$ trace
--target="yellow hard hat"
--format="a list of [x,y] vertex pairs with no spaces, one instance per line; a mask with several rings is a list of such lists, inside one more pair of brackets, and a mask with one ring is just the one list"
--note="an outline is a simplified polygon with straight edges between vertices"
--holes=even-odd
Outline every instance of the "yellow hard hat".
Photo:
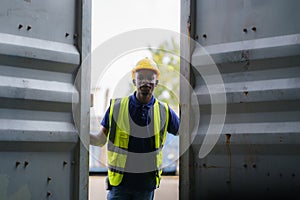
[[152,60],[147,57],[137,62],[136,66],[132,70],[132,79],[136,78],[135,77],[135,72],[142,69],[146,69],[151,70],[155,72],[157,76],[157,80],[159,78],[160,74],[160,72],[158,68],[156,63]]

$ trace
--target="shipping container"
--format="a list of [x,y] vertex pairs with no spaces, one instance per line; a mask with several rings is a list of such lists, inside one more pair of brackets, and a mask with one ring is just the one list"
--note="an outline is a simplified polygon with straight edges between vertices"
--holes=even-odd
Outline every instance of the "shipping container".
[[86,147],[86,136],[89,132],[90,86],[90,68],[88,58],[91,46],[91,2],[80,0],[46,0],[42,1],[22,0],[2,0],[0,8],[0,139],[0,156],[1,160],[0,175],[0,199],[58,199],[71,200],[88,198],[88,151]]
[[[300,47],[300,1],[296,0],[196,0],[183,0],[181,4],[181,33],[189,37],[188,41],[182,35],[181,46],[181,58],[186,58],[181,60],[181,89],[180,94],[181,112],[180,153],[183,154],[180,159],[180,200],[193,199],[299,199],[300,195]],[[213,113],[212,106],[225,108],[225,123],[220,132],[207,131],[212,118],[223,113]],[[207,84],[206,77],[218,74],[201,74],[202,69],[208,70],[216,66],[224,84],[217,83]],[[208,139],[218,138],[215,145],[213,141],[209,142],[213,147],[206,156],[198,152],[207,144]],[[225,92],[226,102],[212,100],[216,96],[221,98],[222,88]],[[203,51],[207,53],[215,64],[205,62]],[[200,116],[198,121],[192,121],[198,116],[194,109],[199,109]],[[197,98],[196,104],[192,96]],[[189,144],[188,150],[183,148]],[[218,90],[208,90],[214,87]]]

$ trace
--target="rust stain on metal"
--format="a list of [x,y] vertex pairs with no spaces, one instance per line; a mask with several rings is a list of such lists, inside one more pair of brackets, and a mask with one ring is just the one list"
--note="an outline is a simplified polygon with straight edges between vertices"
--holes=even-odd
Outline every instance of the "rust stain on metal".
[[226,145],[229,144],[230,144],[230,142],[231,134],[225,134],[226,138]]
[[187,26],[188,40],[190,41],[188,41],[190,44],[191,30],[191,17],[190,16],[188,17]]
[[94,107],[94,94],[90,94],[90,107]]
[[231,134],[227,133],[226,135],[225,133],[226,141],[226,146],[228,157],[228,177],[229,175],[227,183],[231,183],[231,155],[230,142]]
[[191,18],[189,15],[187,23],[188,33],[189,38],[190,37],[191,29]]

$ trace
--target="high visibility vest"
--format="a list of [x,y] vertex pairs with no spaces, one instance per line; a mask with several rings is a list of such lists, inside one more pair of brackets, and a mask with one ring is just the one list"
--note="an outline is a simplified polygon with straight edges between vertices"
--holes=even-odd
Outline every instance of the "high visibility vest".
[[[119,99],[112,99],[111,102],[109,114],[109,128],[107,149],[108,177],[109,181],[112,186],[118,186],[121,182],[123,178],[127,157],[130,132],[129,96]],[[156,169],[156,187],[159,187],[162,171],[162,148],[164,144],[166,138],[167,128],[169,120],[169,109],[167,104],[156,100],[152,108],[153,110],[153,125],[155,145]]]

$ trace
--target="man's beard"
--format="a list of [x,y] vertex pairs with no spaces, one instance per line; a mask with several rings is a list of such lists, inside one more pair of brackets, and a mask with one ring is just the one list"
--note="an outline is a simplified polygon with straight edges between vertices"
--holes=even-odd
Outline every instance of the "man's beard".
[[140,93],[143,94],[141,95],[145,97],[149,95],[149,92],[145,91]]
[[149,95],[151,90],[151,86],[147,85],[143,85],[139,87],[141,88],[140,89],[142,96],[144,96],[145,97]]

